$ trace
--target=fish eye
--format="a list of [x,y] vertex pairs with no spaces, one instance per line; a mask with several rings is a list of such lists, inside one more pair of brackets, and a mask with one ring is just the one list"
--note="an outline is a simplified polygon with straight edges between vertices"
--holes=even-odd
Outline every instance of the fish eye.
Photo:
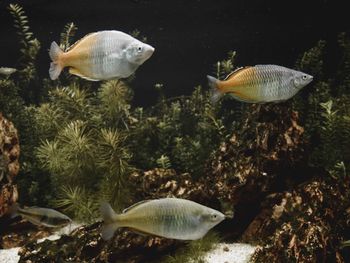
[[212,214],[214,215],[211,215],[212,219],[217,219],[217,215],[216,214]]
[[142,51],[142,47],[140,46],[137,48],[138,52],[141,52]]
[[307,75],[303,75],[302,78],[304,80],[308,79],[307,78]]

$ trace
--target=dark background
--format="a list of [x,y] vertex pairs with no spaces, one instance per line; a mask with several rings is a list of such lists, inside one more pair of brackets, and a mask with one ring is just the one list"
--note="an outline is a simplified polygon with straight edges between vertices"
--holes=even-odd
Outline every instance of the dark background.
[[328,70],[331,71],[338,55],[336,45],[337,34],[342,31],[350,32],[349,8],[345,8],[345,1],[309,0],[299,1],[269,0],[265,1],[249,0],[231,1],[215,0],[179,0],[175,1],[161,0],[92,0],[71,1],[61,0],[45,0],[7,1],[0,0],[0,66],[15,67],[19,56],[19,48],[12,18],[6,8],[9,3],[18,3],[23,6],[28,17],[31,29],[42,44],[42,48],[39,57],[39,70],[42,77],[48,77],[49,59],[47,51],[52,40],[59,41],[60,33],[66,23],[73,22],[79,27],[75,41],[88,33],[101,30],[112,29],[128,32],[137,29],[148,38],[148,43],[155,47],[156,51],[150,59],[138,69],[133,87],[135,91],[135,105],[151,105],[157,100],[157,93],[154,88],[155,83],[163,83],[166,96],[176,96],[190,93],[196,85],[200,84],[207,88],[206,75],[213,72],[215,62],[226,57],[227,51],[234,50],[238,53],[237,62],[239,66],[270,63],[293,67],[295,61],[302,52],[312,47],[322,38],[328,41]]

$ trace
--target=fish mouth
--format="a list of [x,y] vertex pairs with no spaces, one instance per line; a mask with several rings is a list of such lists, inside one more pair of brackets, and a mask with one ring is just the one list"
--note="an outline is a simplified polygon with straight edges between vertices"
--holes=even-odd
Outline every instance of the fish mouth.
[[312,75],[309,75],[309,77],[308,84],[312,82],[314,78]]
[[148,45],[146,50],[145,53],[147,59],[151,57],[155,50],[155,48],[149,45]]

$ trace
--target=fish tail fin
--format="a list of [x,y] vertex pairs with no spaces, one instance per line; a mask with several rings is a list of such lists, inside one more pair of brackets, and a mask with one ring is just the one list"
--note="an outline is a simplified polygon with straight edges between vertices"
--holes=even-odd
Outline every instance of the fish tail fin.
[[60,56],[64,53],[55,41],[54,40],[51,44],[49,52],[50,57],[52,61],[50,64],[49,74],[51,79],[53,80],[57,79],[61,72],[63,68],[60,62]]
[[212,103],[217,103],[223,95],[223,93],[219,90],[218,86],[219,80],[211,76],[207,75],[208,83],[208,84],[211,89],[211,95],[210,95]]
[[109,204],[105,202],[102,202],[100,206],[100,210],[104,223],[102,227],[101,233],[104,240],[108,240],[112,238],[114,234],[114,233],[119,227],[117,220],[116,222],[117,215]]

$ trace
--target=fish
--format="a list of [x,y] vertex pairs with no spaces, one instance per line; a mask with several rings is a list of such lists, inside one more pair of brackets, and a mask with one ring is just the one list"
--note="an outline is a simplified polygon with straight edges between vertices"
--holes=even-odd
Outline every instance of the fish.
[[0,75],[6,75],[8,76],[16,72],[18,70],[14,68],[4,67],[0,67]]
[[313,80],[313,76],[308,74],[281,66],[275,65],[258,65],[254,66],[251,66],[239,68],[227,76],[225,80],[221,81],[211,76],[207,75],[208,83],[212,90],[211,99],[213,103],[217,102],[224,94],[230,94],[235,99],[242,102],[251,103],[256,103],[281,102],[291,98],[300,90],[307,85]]
[[151,57],[155,49],[150,45],[146,44],[123,32],[114,30],[108,30],[91,33],[85,36],[70,47],[65,52],[60,48],[56,42],[52,42],[50,47],[49,54],[52,61],[50,65],[49,73],[51,80],[57,79],[64,67],[69,67],[69,72],[82,78],[93,81],[126,78],[135,72],[138,67]]
[[112,208],[108,203],[101,203],[100,210],[104,222],[101,233],[104,240],[108,240],[112,238],[116,230],[121,227],[126,227],[138,233],[149,234],[170,239],[187,240],[194,240],[202,238],[209,230],[225,219],[225,215],[218,211],[189,200],[176,198],[164,198],[158,199],[148,200],[137,203],[126,209],[120,214],[116,214]]
[[34,207],[20,208],[18,203],[15,203],[10,210],[12,217],[19,215],[21,216],[33,224],[40,226],[43,226],[53,228],[62,227],[71,223],[73,221],[69,217],[53,209],[48,208]]

